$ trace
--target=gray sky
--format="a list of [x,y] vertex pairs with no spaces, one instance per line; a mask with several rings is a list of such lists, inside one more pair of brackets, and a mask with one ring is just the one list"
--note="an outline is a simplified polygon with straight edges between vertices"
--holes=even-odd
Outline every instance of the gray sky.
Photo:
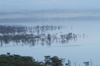
[[46,9],[56,9],[54,8],[59,9],[100,9],[100,0],[0,0],[0,11],[14,11],[18,10],[16,11],[21,10],[40,10],[43,9],[41,10]]

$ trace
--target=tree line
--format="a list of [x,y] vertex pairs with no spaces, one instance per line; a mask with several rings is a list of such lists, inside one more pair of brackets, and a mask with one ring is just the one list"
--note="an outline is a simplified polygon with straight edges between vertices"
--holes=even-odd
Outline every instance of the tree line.
[[13,34],[13,35],[18,34],[24,34],[29,33],[33,34],[37,33],[38,34],[45,33],[47,31],[57,30],[58,29],[59,30],[63,28],[64,27],[66,26],[60,26],[62,25],[57,26],[51,25],[46,25],[38,26],[40,25],[34,26],[32,26],[28,27],[30,26],[17,25],[0,25],[0,34],[4,35]]
[[[64,64],[63,63],[65,59],[58,58],[57,56],[49,57],[51,56],[43,56],[45,57],[44,61],[38,62],[40,61],[36,61],[33,57],[27,56],[22,56],[14,54],[13,55],[7,54],[1,54],[0,57],[0,66],[63,66]],[[66,65],[69,65],[69,63],[66,63]]]

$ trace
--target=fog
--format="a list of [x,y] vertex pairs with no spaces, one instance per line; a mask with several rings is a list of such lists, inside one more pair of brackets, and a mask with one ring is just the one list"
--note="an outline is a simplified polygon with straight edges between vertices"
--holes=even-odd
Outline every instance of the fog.
[[100,6],[99,2],[100,4],[100,0],[0,0],[0,11],[12,11],[27,10],[39,10],[54,9],[100,9],[99,5]]
[[[65,35],[69,34],[67,33],[72,33],[76,35],[77,35],[77,40],[75,40],[75,41],[71,39],[71,41],[67,43],[63,43],[62,45],[61,41],[55,41],[53,40],[49,47],[44,39],[41,40],[45,42],[44,44],[40,42],[41,43],[36,42],[34,46],[34,43],[32,46],[32,41],[29,45],[29,43],[14,43],[13,41],[8,44],[4,44],[3,46],[0,41],[0,45],[1,44],[0,49],[0,53],[3,54],[1,53],[7,54],[5,53],[9,52],[12,54],[16,54],[28,56],[32,56],[37,60],[43,60],[44,56],[48,55],[53,56],[57,56],[63,58],[68,59],[72,61],[72,66],[74,66],[73,62],[79,62],[76,64],[80,64],[80,66],[86,66],[82,64],[84,63],[82,62],[93,60],[93,65],[89,65],[92,66],[100,66],[100,29],[99,31],[100,25],[100,0],[0,0],[0,24],[2,28],[2,25],[8,29],[9,26],[9,31],[12,32],[12,30],[10,27],[13,26],[13,27],[17,25],[27,26],[28,28],[32,27],[33,30],[35,25],[36,26],[40,28],[30,31],[32,30],[30,29],[27,30],[31,30],[26,33],[22,33],[24,34],[27,34],[29,32],[35,35],[36,34],[38,34],[34,32],[38,32],[41,31],[40,33],[42,37],[42,30],[38,30],[44,28],[45,25],[46,29],[45,30],[48,30],[48,26],[60,26],[64,29],[58,30],[59,29],[55,30],[45,31],[43,33],[44,35],[48,35],[49,34],[54,35],[60,40],[61,40],[61,38],[59,39],[60,36],[63,35],[66,37]],[[1,27],[1,32],[2,36],[6,31],[5,35],[6,34],[10,35],[9,34],[8,30],[3,29],[3,31]],[[66,42],[65,38],[64,41]],[[8,25],[8,27],[6,26]],[[14,31],[13,32],[14,34]]]

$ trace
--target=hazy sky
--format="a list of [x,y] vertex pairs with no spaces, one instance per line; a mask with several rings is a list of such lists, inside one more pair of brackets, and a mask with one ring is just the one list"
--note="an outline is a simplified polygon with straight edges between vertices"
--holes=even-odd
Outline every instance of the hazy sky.
[[100,0],[0,0],[0,11],[7,11],[12,10],[10,11],[17,10],[34,10],[49,9],[56,9],[54,8],[59,9],[100,9]]

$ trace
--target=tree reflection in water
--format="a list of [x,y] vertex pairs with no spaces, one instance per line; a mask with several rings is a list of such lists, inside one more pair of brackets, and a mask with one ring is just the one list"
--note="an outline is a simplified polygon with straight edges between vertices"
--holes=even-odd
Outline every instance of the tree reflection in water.
[[20,44],[24,45],[25,44],[29,44],[31,46],[35,46],[37,44],[41,44],[43,47],[45,43],[46,44],[50,46],[52,43],[57,42],[64,43],[68,43],[68,42],[73,40],[76,41],[77,39],[77,37],[78,35],[71,32],[70,32],[66,34],[62,34],[62,31],[60,36],[59,34],[59,38],[57,34],[58,33],[52,34],[48,33],[47,35],[46,33],[47,31],[58,30],[63,29],[64,26],[58,25],[60,26],[56,26],[50,25],[52,26],[46,25],[47,26],[42,25],[44,26],[38,26],[40,25],[36,26],[30,27],[18,25],[8,26],[10,25],[0,25],[0,35],[1,33],[0,38],[0,46],[3,46],[3,44],[10,44],[10,42],[17,43],[15,44]]

